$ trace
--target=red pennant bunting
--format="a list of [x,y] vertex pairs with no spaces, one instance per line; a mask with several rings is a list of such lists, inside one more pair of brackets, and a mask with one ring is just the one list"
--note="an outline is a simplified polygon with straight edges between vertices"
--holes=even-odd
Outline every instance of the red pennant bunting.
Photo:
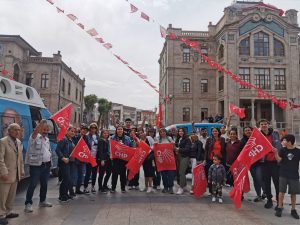
[[124,60],[119,56],[115,54],[113,54],[116,58],[122,62],[123,64],[128,65],[128,62]]
[[160,26],[160,33],[162,38],[166,38],[166,36],[167,30],[162,26]]
[[93,37],[93,36],[97,36],[98,34],[98,33],[95,28],[93,28],[87,31],[87,33]]
[[75,158],[82,162],[89,163],[94,167],[97,166],[96,160],[95,159],[91,154],[91,152],[89,148],[83,138],[80,138],[79,142],[78,143],[72,152],[70,156],[71,157]]
[[170,40],[174,40],[178,37],[172,32],[170,32],[169,37]]
[[103,39],[104,38],[97,37],[99,38],[95,38],[96,41],[102,44],[102,43],[106,43],[105,42]]
[[145,75],[141,74],[137,75],[142,79],[147,79],[149,78]]
[[75,15],[71,14],[68,14],[67,17],[73,21],[74,21],[78,19]]
[[107,49],[111,49],[112,48],[112,44],[110,43],[106,43],[102,45]]
[[193,173],[194,181],[193,190],[194,196],[198,198],[199,197],[200,197],[206,192],[207,184],[207,180],[204,165],[202,164],[200,164],[195,167],[194,166]]
[[148,21],[150,20],[149,16],[147,15],[143,12],[141,12],[141,18],[142,18]]
[[128,68],[133,71],[133,72],[137,74],[141,74],[141,73],[134,69],[130,66],[128,64]]
[[138,11],[138,8],[136,7],[132,4],[130,4],[131,11],[130,12],[130,13],[134,13]]
[[135,148],[129,147],[125,145],[114,140],[110,139],[111,154],[111,158],[114,159],[116,158],[121,159],[125,161],[129,161],[133,156],[136,150]]
[[77,24],[80,28],[84,30],[84,25],[81,23],[77,23]]
[[174,154],[173,149],[173,143],[169,143],[161,144],[156,143],[155,145],[154,143],[154,150],[153,148],[157,170],[158,172],[168,170],[176,170],[176,166]]
[[48,2],[53,5],[54,4],[54,0],[45,0]]
[[60,110],[50,118],[57,123],[59,125],[60,129],[59,133],[57,137],[57,139],[58,141],[62,139],[65,135],[70,124],[71,115],[72,107],[72,103],[67,104],[64,108]]
[[64,10],[63,10],[58,7],[56,7],[58,13],[64,13]]

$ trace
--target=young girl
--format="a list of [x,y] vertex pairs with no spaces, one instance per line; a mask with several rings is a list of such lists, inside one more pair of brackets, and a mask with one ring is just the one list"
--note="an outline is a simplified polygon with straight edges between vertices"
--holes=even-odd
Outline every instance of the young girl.
[[208,173],[208,183],[211,184],[212,188],[212,202],[215,202],[217,197],[219,199],[219,203],[223,203],[222,196],[222,188],[226,181],[226,172],[224,167],[221,163],[221,159],[218,155],[214,155],[213,158],[213,163],[210,167]]

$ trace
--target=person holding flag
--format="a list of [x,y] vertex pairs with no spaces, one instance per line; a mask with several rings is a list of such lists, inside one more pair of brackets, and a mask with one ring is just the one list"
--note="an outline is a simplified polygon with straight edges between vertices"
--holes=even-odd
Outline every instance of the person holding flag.
[[[112,160],[113,165],[112,170],[112,187],[110,192],[113,193],[115,193],[116,186],[117,184],[118,176],[120,176],[121,190],[122,194],[126,192],[125,188],[126,182],[126,165],[127,161],[120,159],[116,158]],[[111,139],[121,143],[127,146],[132,147],[132,143],[129,137],[125,135],[123,127],[120,125],[119,124],[116,128],[115,136],[114,134]]]
[[59,192],[59,198],[60,202],[64,203],[68,201],[76,196],[74,192],[72,184],[71,171],[71,161],[73,160],[70,156],[75,146],[72,139],[75,135],[76,131],[76,128],[71,125],[67,128],[67,133],[64,138],[57,143],[56,153],[58,157],[58,161],[60,170],[62,177],[62,181],[60,185]]

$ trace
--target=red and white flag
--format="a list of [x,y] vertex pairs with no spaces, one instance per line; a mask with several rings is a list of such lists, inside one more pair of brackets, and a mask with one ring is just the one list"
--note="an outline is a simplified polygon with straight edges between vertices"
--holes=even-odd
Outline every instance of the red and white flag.
[[125,161],[129,161],[133,156],[136,150],[136,149],[125,145],[114,140],[110,139],[111,155],[111,159],[121,159]]
[[115,54],[113,54],[116,58],[122,62],[123,64],[128,65],[128,62],[123,59],[119,56]]
[[80,28],[84,30],[85,27],[84,26],[82,23],[77,23],[77,24]]
[[106,42],[102,39],[104,38],[97,37],[99,38],[95,38],[96,41],[102,44]]
[[245,118],[245,108],[240,108],[231,103],[229,105],[229,112],[231,113],[235,113],[238,117],[242,119]]
[[57,139],[59,141],[64,137],[67,132],[67,130],[70,124],[72,108],[72,103],[70,103],[67,105],[52,116],[51,119],[57,123],[60,128],[60,130],[58,134]]
[[169,38],[170,40],[174,40],[178,37],[172,32],[170,32],[169,34]]
[[5,76],[8,74],[8,70],[4,69],[0,72]]
[[93,37],[93,36],[97,36],[98,34],[98,33],[95,28],[93,28],[91,29],[87,31],[86,31],[89,35]]
[[143,141],[141,141],[136,149],[136,150],[133,157],[130,159],[126,166],[129,171],[128,175],[128,179],[129,181],[133,179],[135,175],[139,172],[141,166],[148,155],[150,151],[150,146],[149,146]]
[[104,47],[109,50],[110,49],[112,48],[112,44],[110,43],[107,43],[103,44]]
[[130,4],[131,11],[130,12],[130,13],[134,13],[138,11],[138,8],[132,4]]
[[75,15],[71,14],[68,14],[67,17],[73,21],[74,21],[78,19]]
[[158,172],[168,170],[176,170],[175,156],[174,155],[173,148],[174,144],[172,143],[168,143],[160,144],[156,143],[157,144],[154,144],[153,152],[154,150],[155,161],[157,169]]
[[64,13],[64,10],[59,8],[60,7],[56,7],[58,13]]
[[167,30],[162,26],[160,26],[160,33],[162,38],[166,38]]
[[48,2],[53,5],[54,4],[54,0],[45,0]]
[[142,18],[148,21],[150,20],[149,16],[143,12],[141,12],[141,18]]
[[138,74],[138,76],[142,79],[148,79],[148,77],[147,76],[142,74]]
[[70,156],[75,158],[82,162],[89,163],[94,167],[97,166],[96,160],[95,159],[91,154],[91,152],[88,146],[82,137],[81,137],[78,143],[75,147]]
[[193,188],[193,192],[195,197],[200,197],[206,192],[207,184],[207,180],[205,171],[204,164],[200,164],[196,166],[195,166],[193,170],[194,183]]

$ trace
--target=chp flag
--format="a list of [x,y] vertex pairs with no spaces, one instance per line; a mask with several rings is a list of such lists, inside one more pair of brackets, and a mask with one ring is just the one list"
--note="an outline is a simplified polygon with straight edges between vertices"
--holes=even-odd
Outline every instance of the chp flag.
[[120,159],[126,161],[128,161],[133,157],[136,150],[136,149],[125,145],[114,140],[110,139],[111,157],[111,159]]
[[234,179],[234,186],[229,195],[232,198],[236,208],[241,208],[241,203],[242,193],[250,191],[250,185],[248,176],[248,172],[252,164],[259,160],[267,154],[272,151],[273,148],[271,144],[263,134],[255,127],[254,127],[253,131],[249,139],[240,154],[236,160],[230,168]]
[[203,163],[199,164],[200,165],[195,166],[192,172],[193,172],[194,181],[193,188],[193,195],[198,198],[202,196],[206,191],[207,185],[207,180],[204,165]]
[[173,149],[174,144],[172,143],[165,143],[161,144],[155,143],[154,145],[153,152],[154,150],[155,161],[157,168],[157,170],[158,172],[168,170],[176,170],[176,166],[174,154]]
[[60,130],[58,134],[57,139],[59,141],[64,137],[67,132],[68,126],[69,128],[70,123],[72,108],[72,103],[70,103],[67,105],[52,116],[51,119],[57,123],[60,128]]
[[126,166],[129,171],[128,175],[128,179],[129,181],[133,179],[135,175],[139,172],[140,168],[148,155],[150,151],[150,146],[145,143],[144,141],[140,141],[137,148],[136,149],[134,155],[129,161]]
[[87,145],[84,139],[81,137],[78,143],[70,155],[70,157],[73,157],[77,159],[82,162],[89,163],[94,167],[98,165],[97,164],[95,158],[92,156],[88,146]]

